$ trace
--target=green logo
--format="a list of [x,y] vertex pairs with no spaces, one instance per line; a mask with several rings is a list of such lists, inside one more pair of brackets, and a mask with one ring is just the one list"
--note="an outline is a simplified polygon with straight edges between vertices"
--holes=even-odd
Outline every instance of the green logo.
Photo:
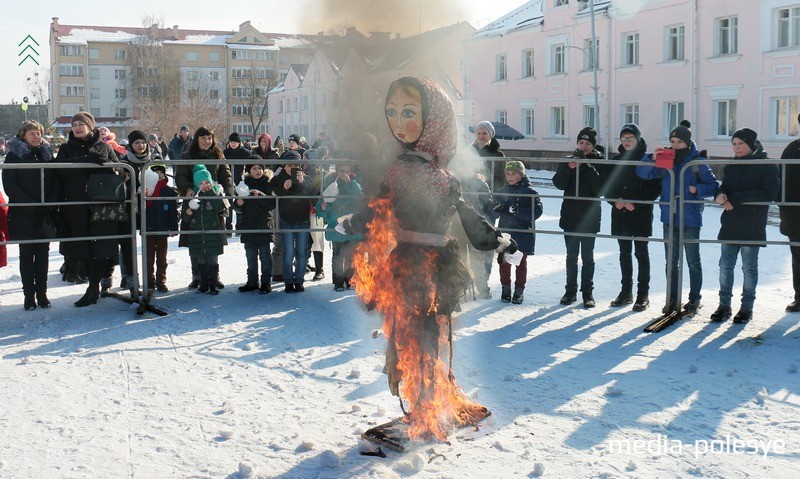
[[[21,57],[25,55],[19,63],[18,66],[21,66],[25,61],[29,59],[38,65],[39,63],[34,56],[38,57],[39,55],[38,51],[34,48],[32,44],[35,44],[37,47],[41,45],[29,34],[20,42],[18,46],[21,47],[27,42],[27,46],[26,44],[17,56]],[[28,52],[26,56],[26,52]]]

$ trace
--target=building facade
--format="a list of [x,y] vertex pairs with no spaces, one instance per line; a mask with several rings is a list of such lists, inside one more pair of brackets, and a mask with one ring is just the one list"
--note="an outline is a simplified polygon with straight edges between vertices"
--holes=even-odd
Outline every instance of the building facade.
[[754,129],[772,157],[778,156],[784,145],[799,135],[797,119],[800,87],[796,74],[800,65],[800,4],[795,0],[657,0],[627,1],[545,0],[525,4],[473,34],[467,42],[467,98],[465,115],[470,124],[486,119],[504,122],[524,133],[526,139],[501,142],[504,150],[532,156],[559,154],[574,150],[576,133],[585,125],[595,126],[603,143],[616,150],[620,126],[630,122],[637,123],[651,147],[668,142],[668,133],[681,119],[689,119],[697,145],[717,157],[730,156],[730,135],[740,126]]

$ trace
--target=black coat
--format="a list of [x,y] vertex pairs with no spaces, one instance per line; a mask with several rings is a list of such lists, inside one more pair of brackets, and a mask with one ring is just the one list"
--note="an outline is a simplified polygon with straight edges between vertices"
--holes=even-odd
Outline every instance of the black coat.
[[[780,219],[781,217],[780,229],[781,233],[787,236],[793,241],[800,241],[800,206],[780,206]],[[785,201],[790,202],[800,202],[800,164],[784,165],[785,177],[782,171],[781,178],[785,178]],[[790,142],[782,153],[781,159],[800,159],[800,139]]]
[[721,227],[717,239],[724,240],[765,241],[768,210],[769,205],[747,205],[742,203],[755,202],[770,202],[774,200],[780,190],[779,168],[775,165],[748,165],[748,160],[768,158],[759,144],[757,150],[750,155],[740,158],[735,158],[734,162],[725,166],[723,180],[717,194],[725,194],[733,206],[733,210],[723,210],[721,218]]
[[[84,140],[75,139],[70,131],[67,143],[61,145],[56,162],[82,164],[100,164],[119,163],[118,157],[111,147],[100,139],[97,130],[93,130]],[[90,205],[63,205],[60,210],[68,227],[70,237],[93,237],[118,234],[119,226],[118,222],[102,222],[94,223],[90,221],[91,214]],[[60,251],[66,258],[86,260],[111,258],[118,254],[118,239],[102,239],[95,240],[60,242]],[[90,175],[108,171],[104,169],[75,168],[77,169],[60,169],[57,173],[63,193],[61,199],[68,202],[79,201],[89,201],[86,189]]]
[[575,196],[581,198],[590,198],[595,200],[570,199],[566,198],[562,200],[559,225],[565,232],[597,233],[600,229],[601,213],[601,207],[600,202],[596,200],[601,194],[604,181],[602,166],[586,162],[589,159],[599,159],[599,155],[593,155],[587,158],[575,159],[582,163],[573,169],[566,163],[561,164],[553,178],[553,184],[557,188],[564,191],[564,196]]
[[[243,178],[246,185],[250,188],[251,195],[243,199],[243,206],[235,205],[235,209],[241,213],[237,215],[237,230],[269,230],[270,211],[275,209],[275,200],[273,196],[274,186],[266,175],[256,179],[246,173]],[[265,231],[258,233],[241,233],[241,243],[264,243],[273,241],[272,234]],[[264,195],[254,196],[252,191],[258,191]]]
[[[191,189],[196,192],[193,176],[193,168],[198,164],[203,164],[202,160],[206,159],[217,160],[224,159],[224,157],[218,158],[212,155],[213,150],[209,151],[202,151],[195,155],[191,153],[187,150],[180,159],[188,159],[201,160],[194,164],[175,165],[175,181],[176,187],[181,195],[185,195],[187,190]],[[231,170],[227,164],[220,164],[216,165],[208,164],[206,166],[211,175],[214,182],[218,183],[229,197],[233,192],[233,186]]]
[[[500,160],[496,160],[494,161],[487,161],[486,170],[490,174],[494,192],[505,184],[505,162]],[[478,147],[477,143],[473,143],[472,146],[476,151],[480,157],[505,157],[504,152],[500,148],[499,142],[493,137],[488,144],[482,147]]]
[[[661,190],[661,183],[659,179],[644,180],[636,174],[636,166],[616,165],[611,165],[608,169],[606,182],[603,191],[603,196],[610,200],[617,199],[652,201],[659,197]],[[634,203],[634,210],[630,211],[624,208],[618,210],[614,205],[614,201],[608,201],[612,204],[611,223],[611,234],[625,236],[647,237],[652,236],[654,204]],[[620,145],[619,152],[612,160],[627,161],[640,161],[646,155],[647,147],[645,139],[640,139],[633,150],[627,151]]]
[[[229,147],[224,150],[223,153],[226,159],[240,160],[249,158],[251,153],[246,149],[241,146],[235,149]],[[235,186],[242,180],[242,177],[245,172],[246,165],[242,164],[232,164],[230,168],[232,175],[232,181]]]
[[[535,235],[533,231],[535,220],[543,214],[543,206],[540,198],[531,196],[509,196],[497,194],[498,200],[496,210],[499,215],[499,228],[504,231],[509,230],[529,230],[530,234],[526,232],[508,231],[517,244],[519,251],[531,256],[535,251]],[[531,185],[529,178],[527,176],[514,185],[507,184],[496,192],[511,195],[534,195],[539,193]]]
[[[56,180],[54,172],[48,168],[41,169],[4,169],[2,173],[3,187],[9,199],[9,204],[22,203],[29,203],[59,201],[61,194],[60,183]],[[42,217],[45,213],[45,207],[29,206],[11,206],[8,211],[9,215],[9,236],[15,240],[23,240],[40,239],[40,226]],[[8,144],[8,153],[5,158],[5,164],[36,163],[48,163],[53,161],[52,149],[49,144],[43,143],[39,148],[32,148],[26,143],[15,136]],[[42,192],[41,173],[44,173],[44,196]]]
[[[312,181],[309,177],[305,177],[302,183],[297,180],[294,173],[290,176],[285,169],[281,169],[279,173],[275,175],[271,181],[276,195],[282,197],[278,204],[279,215],[282,220],[295,225],[310,220],[310,214],[311,206],[316,203],[316,199],[310,198],[291,198],[294,196],[306,196],[319,195],[319,191],[314,185]],[[289,190],[284,189],[284,184],[287,179],[291,179],[292,183]]]
[[176,189],[166,184],[168,180],[164,179],[159,181],[160,187],[157,192],[153,191],[153,196],[164,199],[159,199],[149,200],[146,205],[146,210],[145,214],[147,231],[157,231],[161,232],[168,231],[178,233],[179,214],[176,197],[179,196]]

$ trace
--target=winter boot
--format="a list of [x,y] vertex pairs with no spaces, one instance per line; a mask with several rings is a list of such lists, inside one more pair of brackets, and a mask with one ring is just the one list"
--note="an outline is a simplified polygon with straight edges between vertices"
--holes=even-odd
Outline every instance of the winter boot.
[[83,284],[87,282],[85,276],[81,274],[81,263],[79,260],[69,259],[67,261],[67,265],[66,282],[74,284]]
[[33,293],[25,293],[24,296],[24,309],[27,311],[31,311],[35,310],[37,306],[36,305],[35,297]]
[[744,324],[749,322],[752,318],[752,314],[753,314],[751,310],[740,309],[740,311],[734,316],[733,323],[738,324]]
[[730,318],[732,311],[730,306],[719,305],[717,309],[711,314],[710,318],[711,322],[723,322]]
[[592,292],[585,292],[583,293],[582,294],[583,300],[583,304],[585,308],[594,308],[596,305],[595,298],[594,300]]
[[515,289],[514,293],[512,297],[511,302],[513,304],[522,304],[524,295],[523,296],[524,289]]
[[785,311],[788,312],[800,312],[800,300],[796,300],[786,306]]
[[643,311],[647,309],[650,305],[649,298],[647,293],[639,292],[637,296],[636,300],[633,306],[633,311]]
[[633,299],[631,291],[621,291],[618,295],[610,304],[611,307],[620,307],[629,304],[633,303]]
[[507,303],[511,302],[512,298],[511,293],[511,286],[509,285],[502,285],[501,294],[501,302]]
[[293,293],[295,292],[294,283],[285,283],[285,287],[284,292],[287,293]]
[[305,290],[303,283],[294,283],[294,291],[297,292],[304,292]]
[[92,285],[90,284],[87,289],[84,295],[77,301],[73,304],[77,307],[84,307],[89,305],[96,304],[99,298],[99,285]]
[[238,290],[241,292],[250,292],[259,289],[257,281],[254,279],[248,278],[248,280],[246,284],[239,287]]
[[46,291],[37,291],[36,294],[36,301],[39,307],[44,308],[50,308],[52,304],[51,303],[47,296]]
[[112,285],[112,279],[109,277],[105,277],[107,278],[102,278],[100,284],[101,289],[100,290],[100,297],[106,297]]
[[209,293],[213,295],[219,295],[219,285],[222,284],[218,281],[219,269],[219,264],[213,265],[207,265],[209,290]]
[[199,273],[199,278],[197,291],[200,293],[207,293],[209,290],[209,278],[208,273],[209,265],[202,263],[197,266]]
[[323,252],[319,251],[314,251],[313,253],[315,268],[314,267],[315,274],[312,279],[314,281],[318,281],[324,279],[325,275],[324,276],[323,259]]
[[577,301],[576,290],[571,288],[567,287],[565,293],[560,300],[560,304],[565,305],[570,305]]
[[271,291],[271,284],[269,280],[269,276],[267,276],[267,280],[261,282],[261,285],[259,289],[259,294],[269,294]]

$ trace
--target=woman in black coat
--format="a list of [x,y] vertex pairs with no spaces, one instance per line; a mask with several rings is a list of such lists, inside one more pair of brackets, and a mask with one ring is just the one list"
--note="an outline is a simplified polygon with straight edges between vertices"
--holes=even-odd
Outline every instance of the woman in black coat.
[[[790,242],[800,242],[800,206],[781,205],[779,208],[780,212],[780,232],[788,237]],[[782,166],[781,177],[785,183],[780,196],[778,200],[782,202],[800,202],[800,189],[789,186],[800,184],[800,164],[788,164]],[[792,261],[794,300],[786,308],[786,312],[800,312],[800,246],[790,246]],[[787,145],[781,155],[781,159],[800,159],[800,139],[795,139]],[[797,119],[800,123],[800,114]]]
[[[93,116],[86,112],[80,112],[72,117],[72,126],[67,143],[61,145],[56,162],[92,165],[101,165],[120,162],[118,157],[111,147],[100,139]],[[110,262],[114,261],[118,254],[118,238],[61,242],[60,251],[66,258],[85,261],[88,266],[89,284],[85,293],[75,304],[78,308],[96,303],[99,297],[100,281]],[[118,221],[91,221],[92,212],[89,204],[61,206],[61,211],[69,229],[69,237],[93,237],[118,235]],[[57,174],[63,191],[62,199],[67,202],[88,202],[87,184],[91,175],[108,173],[108,169],[77,168],[59,170]]]
[[[52,170],[48,168],[5,169],[2,176],[3,186],[9,198],[9,203],[31,203],[56,201],[60,194],[59,184],[55,181]],[[32,311],[37,307],[48,308],[51,304],[47,297],[47,279],[49,256],[49,241],[31,244],[20,244],[20,273],[23,286],[25,310]],[[42,139],[44,127],[36,121],[24,121],[17,134],[8,144],[8,153],[5,159],[5,164],[26,163],[38,164],[53,162],[53,154],[50,145]],[[15,240],[42,240],[41,227],[43,217],[51,207],[41,206],[12,206],[9,210],[9,236]]]
[[[476,139],[473,143],[472,146],[480,157],[505,157],[504,152],[500,148],[499,143],[495,137],[495,129],[491,122],[487,121],[481,121],[476,125],[475,130]],[[497,160],[495,161],[487,161],[487,171],[490,175],[490,180],[492,184],[492,191],[496,191],[505,185],[505,162]]]
[[[659,197],[662,182],[658,179],[644,180],[636,175],[635,166],[615,165],[609,169],[604,195],[612,203],[611,224],[611,234],[619,236],[624,236],[631,239],[618,239],[621,276],[621,291],[611,303],[612,308],[634,303],[633,311],[643,311],[649,307],[650,260],[647,240],[634,238],[648,238],[652,235],[653,213],[653,204],[637,203],[623,200],[644,201],[652,201]],[[625,124],[621,130],[619,152],[612,160],[617,161],[640,161],[646,154],[647,146],[636,124]],[[637,294],[635,304],[632,296],[633,276],[632,251],[638,263]]]

